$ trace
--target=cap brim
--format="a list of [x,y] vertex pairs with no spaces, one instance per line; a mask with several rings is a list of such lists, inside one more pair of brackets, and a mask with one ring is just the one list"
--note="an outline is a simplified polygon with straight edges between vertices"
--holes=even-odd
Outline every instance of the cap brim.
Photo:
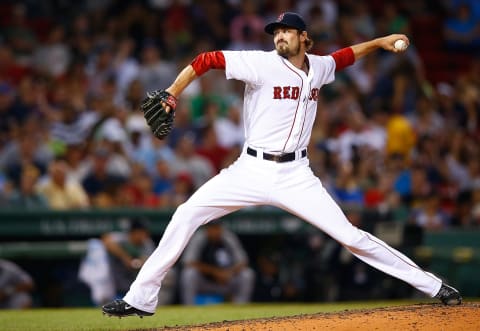
[[274,22],[266,25],[264,29],[265,32],[271,35],[273,35],[274,31],[277,27],[281,27],[296,28],[282,23]]

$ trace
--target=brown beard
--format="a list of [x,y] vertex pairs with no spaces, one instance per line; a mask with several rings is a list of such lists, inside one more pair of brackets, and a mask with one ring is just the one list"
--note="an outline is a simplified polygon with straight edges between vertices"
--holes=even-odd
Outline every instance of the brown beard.
[[298,55],[300,51],[300,43],[298,43],[298,45],[296,49],[294,50],[291,49],[288,44],[284,43],[282,46],[282,48],[279,48],[278,43],[276,47],[277,54],[278,54],[281,56],[286,58]]

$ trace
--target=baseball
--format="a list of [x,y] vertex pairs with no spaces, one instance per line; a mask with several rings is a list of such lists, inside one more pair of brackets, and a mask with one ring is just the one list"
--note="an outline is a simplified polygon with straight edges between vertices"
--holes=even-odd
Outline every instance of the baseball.
[[397,39],[399,40],[396,40],[394,44],[394,48],[401,51],[405,50],[407,47],[407,45],[405,41],[401,39]]

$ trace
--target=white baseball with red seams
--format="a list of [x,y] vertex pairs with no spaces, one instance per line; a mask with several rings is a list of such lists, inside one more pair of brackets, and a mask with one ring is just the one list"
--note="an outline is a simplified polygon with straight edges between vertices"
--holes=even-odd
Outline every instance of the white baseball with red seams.
[[[432,297],[439,291],[442,283],[439,278],[423,270],[407,257],[372,235],[357,228],[350,223],[342,211],[310,169],[308,157],[301,153],[308,145],[316,112],[319,91],[322,86],[333,81],[336,67],[336,59],[329,55],[325,56],[307,55],[309,66],[308,74],[298,69],[275,51],[270,52],[256,51],[224,51],[226,78],[245,81],[244,115],[246,143],[239,159],[210,180],[192,195],[190,199],[176,210],[157,248],[145,263],[124,299],[129,304],[136,308],[153,313],[157,305],[157,296],[164,276],[180,256],[193,233],[201,225],[247,206],[270,205],[283,209],[314,225],[342,244],[361,260],[382,271],[403,280]],[[274,154],[295,152],[295,160],[281,163],[263,159],[263,152]],[[247,147],[256,151],[256,157],[247,153]]]

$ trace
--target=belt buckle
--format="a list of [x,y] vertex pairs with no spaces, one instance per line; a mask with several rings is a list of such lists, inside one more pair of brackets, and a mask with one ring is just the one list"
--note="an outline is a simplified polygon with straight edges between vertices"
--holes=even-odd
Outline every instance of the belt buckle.
[[273,155],[273,161],[279,163],[277,162],[281,162],[283,154],[279,154],[277,155]]

